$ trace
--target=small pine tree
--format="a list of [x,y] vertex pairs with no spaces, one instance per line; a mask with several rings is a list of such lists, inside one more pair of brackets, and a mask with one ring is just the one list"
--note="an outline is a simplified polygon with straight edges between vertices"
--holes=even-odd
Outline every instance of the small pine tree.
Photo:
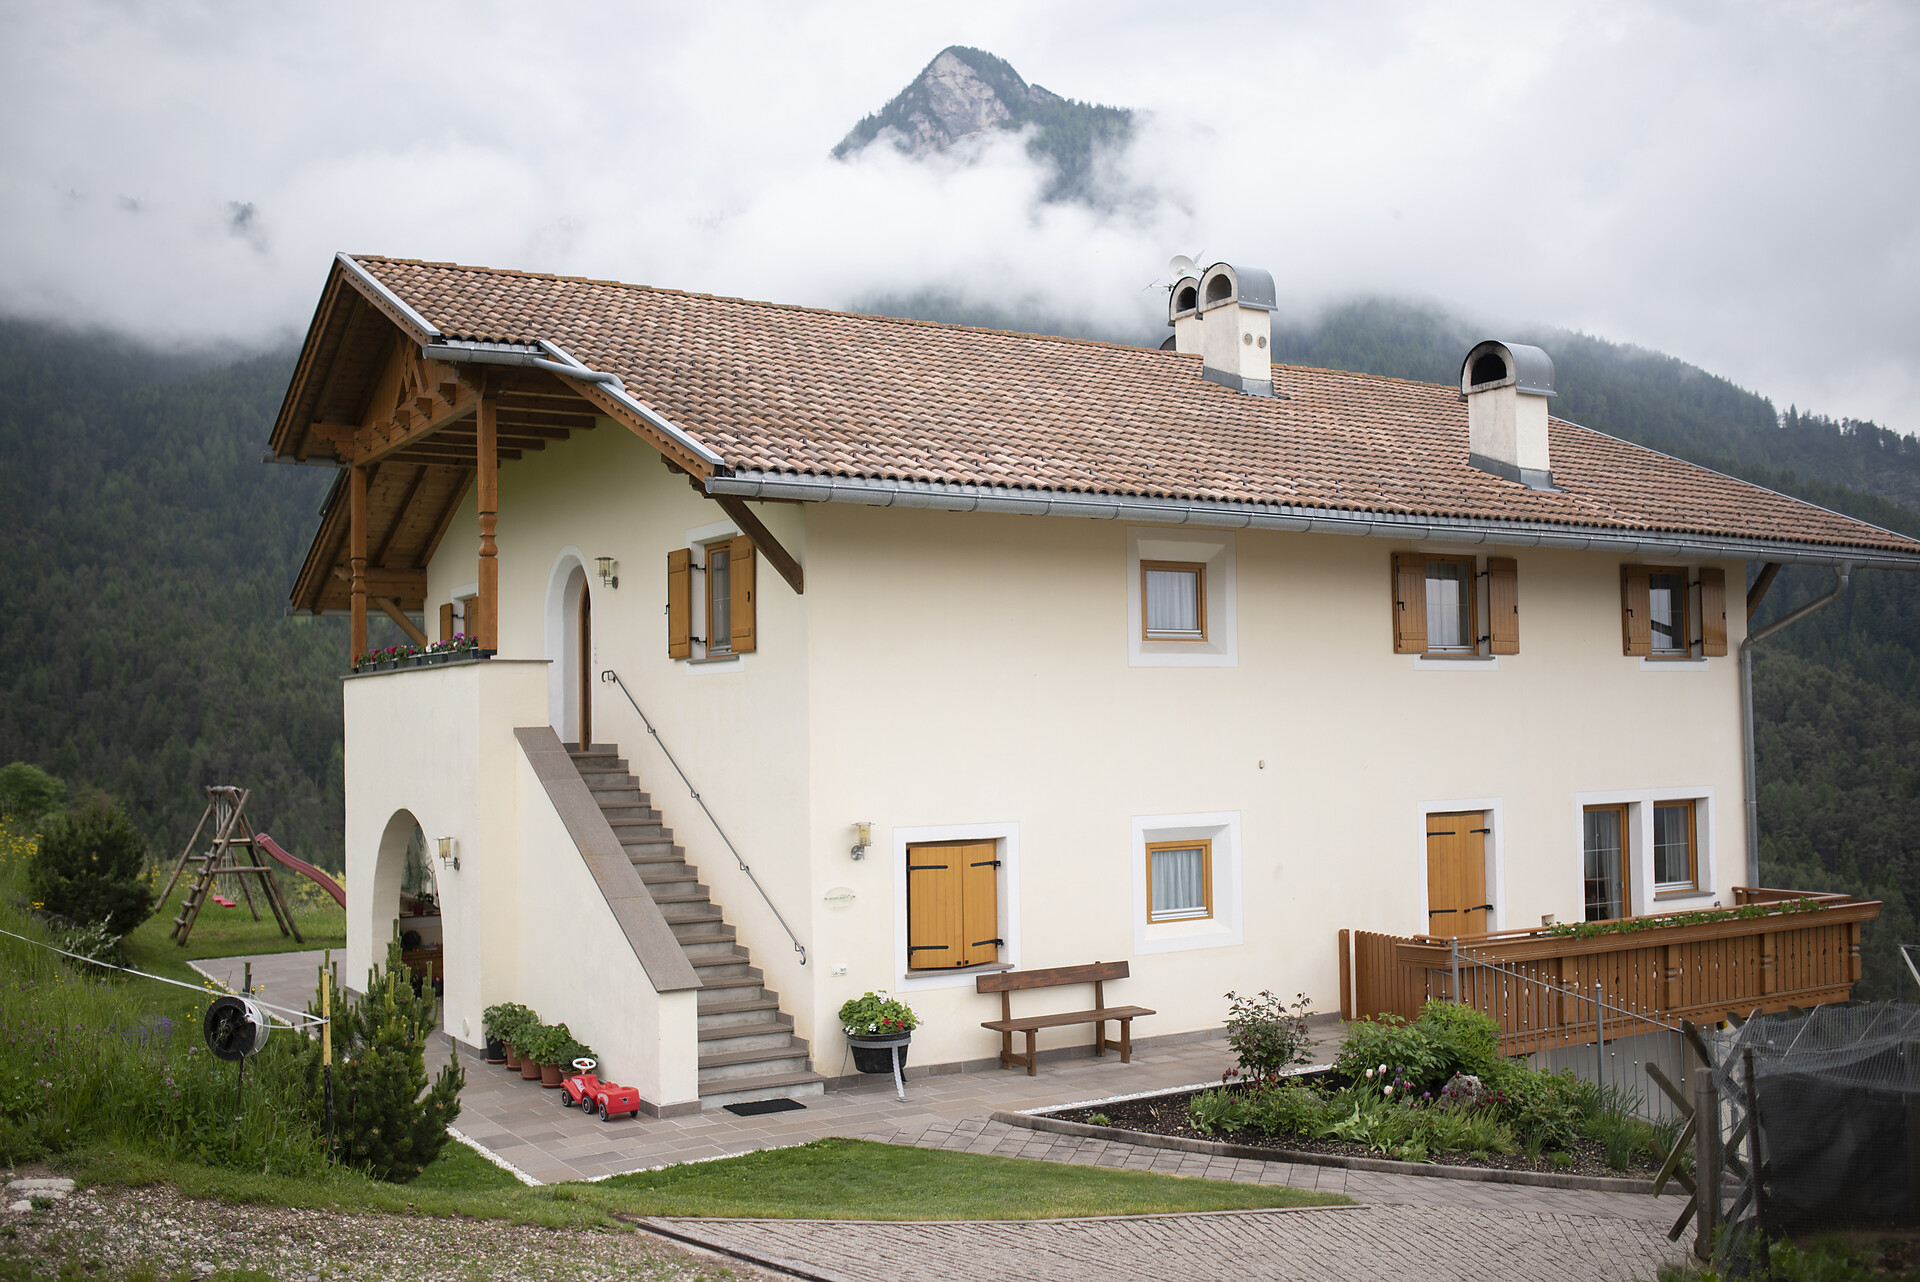
[[[372,968],[363,994],[352,1003],[341,1001],[335,968],[333,1026],[335,1122],[334,1159],[385,1181],[404,1183],[416,1177],[437,1157],[447,1137],[446,1128],[460,1113],[458,1094],[465,1083],[457,1052],[429,1086],[424,1057],[426,1039],[437,1026],[437,1001],[429,985],[416,986],[412,972],[402,960],[397,922],[384,965]],[[316,1037],[304,1051],[311,1117],[324,1139],[325,1105],[320,1041]],[[318,995],[309,1012],[319,1015]]]
[[48,911],[83,926],[110,921],[114,934],[123,935],[145,920],[153,909],[154,893],[142,875],[146,854],[145,842],[126,815],[109,801],[100,800],[48,818],[40,830],[38,848],[28,868],[28,887],[32,898]]
[[16,761],[0,768],[0,820],[34,821],[59,808],[65,798],[66,786],[63,781],[28,763]]

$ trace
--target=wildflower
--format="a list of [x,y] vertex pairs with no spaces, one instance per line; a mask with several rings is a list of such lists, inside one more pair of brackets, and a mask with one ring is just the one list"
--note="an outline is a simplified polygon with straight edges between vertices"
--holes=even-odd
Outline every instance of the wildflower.
[[1365,1077],[1370,1080],[1374,1077],[1376,1071],[1370,1068],[1365,1071]]
[[1384,1063],[1379,1066],[1379,1072],[1383,1074],[1387,1071],[1388,1066]]
[[1383,1096],[1390,1098],[1393,1092],[1393,1087],[1390,1085],[1383,1088]]

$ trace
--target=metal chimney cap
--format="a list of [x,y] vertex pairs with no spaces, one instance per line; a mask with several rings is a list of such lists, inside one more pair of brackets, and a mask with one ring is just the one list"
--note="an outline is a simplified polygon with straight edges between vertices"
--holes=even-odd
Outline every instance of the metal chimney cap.
[[[1554,364],[1549,354],[1537,346],[1493,340],[1485,340],[1473,346],[1464,358],[1460,373],[1460,390],[1463,398],[1469,393],[1512,384],[1520,394],[1556,397]],[[1504,371],[1500,378],[1471,381],[1471,372],[1476,362],[1489,355],[1497,355],[1503,361]]]
[[[1203,310],[1231,303],[1244,307],[1271,312],[1277,310],[1277,292],[1272,274],[1262,269],[1238,266],[1224,262],[1216,262],[1207,269],[1202,278],[1201,305]],[[1209,299],[1215,292],[1214,283],[1224,276],[1230,288],[1224,296]]]

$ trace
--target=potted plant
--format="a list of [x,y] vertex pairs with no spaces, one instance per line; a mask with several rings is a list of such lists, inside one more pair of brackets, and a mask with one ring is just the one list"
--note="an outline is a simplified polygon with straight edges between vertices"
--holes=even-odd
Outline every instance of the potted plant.
[[554,1031],[552,1026],[541,1024],[533,1024],[522,1029],[519,1037],[515,1042],[515,1049],[520,1053],[520,1073],[523,1080],[541,1080],[541,1058]]
[[911,1007],[887,994],[869,991],[858,998],[846,1001],[838,1012],[857,1070],[863,1073],[890,1074],[894,1071],[896,1053],[900,1067],[904,1068],[909,1047],[905,1043],[920,1022]]
[[511,1045],[515,1034],[523,1024],[535,1023],[537,1018],[529,1008],[516,1003],[504,1003],[486,1008],[483,1014],[483,1033],[486,1039],[485,1059],[490,1063],[510,1063],[516,1058],[511,1053]]
[[574,1039],[565,1023],[543,1027],[541,1036],[537,1043],[529,1048],[528,1054],[537,1062],[539,1079],[543,1088],[558,1088],[564,1075],[571,1071],[571,1060],[588,1052]]

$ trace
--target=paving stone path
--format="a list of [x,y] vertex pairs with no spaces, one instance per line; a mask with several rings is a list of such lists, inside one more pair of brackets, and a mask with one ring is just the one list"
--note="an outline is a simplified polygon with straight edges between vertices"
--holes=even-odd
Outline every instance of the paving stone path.
[[980,1278],[1046,1279],[1050,1282],[1112,1282],[1116,1278],[1150,1274],[1159,1282],[1217,1282],[1222,1278],[1330,1282],[1477,1282],[1551,1277],[1556,1282],[1650,1282],[1677,1253],[1660,1228],[1644,1221],[1606,1216],[1539,1212],[1515,1214],[1469,1208],[1401,1205],[1393,1206],[1131,1217],[1090,1220],[974,1223],[902,1223],[736,1220],[661,1221],[674,1232],[712,1248],[737,1251],[828,1282],[976,1282]]

